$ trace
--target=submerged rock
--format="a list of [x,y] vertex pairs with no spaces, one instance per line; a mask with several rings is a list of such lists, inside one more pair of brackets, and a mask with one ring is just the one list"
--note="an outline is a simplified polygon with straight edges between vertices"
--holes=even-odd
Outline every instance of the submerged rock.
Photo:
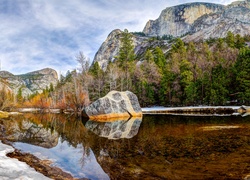
[[115,91],[111,91],[104,97],[99,99],[88,106],[84,109],[83,114],[91,119],[99,120],[106,119],[123,117],[129,119],[127,118],[134,117],[141,117],[142,113],[141,109],[137,96],[133,93],[129,91],[121,92]]

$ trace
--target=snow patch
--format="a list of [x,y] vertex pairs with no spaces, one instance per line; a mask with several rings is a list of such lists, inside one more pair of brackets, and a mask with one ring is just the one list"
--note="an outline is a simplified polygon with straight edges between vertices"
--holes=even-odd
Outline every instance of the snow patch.
[[36,170],[32,168],[25,163],[23,162],[21,162],[16,159],[7,157],[6,154],[13,152],[14,152],[14,148],[8,145],[3,144],[0,140],[0,179],[5,180],[14,180],[12,179],[19,180],[23,179],[28,180],[34,180],[32,179],[41,180],[47,180],[51,179],[45,176],[35,171]]

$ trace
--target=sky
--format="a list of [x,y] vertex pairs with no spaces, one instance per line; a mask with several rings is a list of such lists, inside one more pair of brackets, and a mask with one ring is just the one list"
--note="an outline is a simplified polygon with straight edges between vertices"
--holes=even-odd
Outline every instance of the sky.
[[[145,25],[148,20],[154,20],[158,18],[162,10],[167,7],[190,2],[195,2],[190,0],[104,0],[0,0],[0,54],[1,70],[9,71],[14,74],[21,74],[45,68],[53,68],[59,73],[64,74],[69,70],[77,69],[77,64],[76,57],[80,51],[88,58],[92,61],[96,52],[112,30],[117,29],[127,29],[131,32],[142,31]],[[229,4],[234,0],[199,0],[199,2],[207,2],[221,4]]]

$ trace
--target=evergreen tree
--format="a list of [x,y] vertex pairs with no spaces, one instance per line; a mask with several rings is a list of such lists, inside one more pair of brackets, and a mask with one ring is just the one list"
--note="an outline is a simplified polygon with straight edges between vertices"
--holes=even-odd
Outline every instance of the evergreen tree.
[[54,87],[52,83],[50,83],[50,86],[49,91],[52,92],[54,91]]
[[127,29],[125,29],[121,36],[120,42],[121,40],[121,46],[119,51],[118,60],[120,67],[125,71],[125,75],[126,79],[125,84],[126,89],[129,90],[131,84],[131,80],[130,75],[131,71],[133,70],[135,57],[136,57],[134,51],[134,47],[133,43],[132,34],[129,33]]
[[22,90],[21,86],[18,90],[17,95],[16,94],[17,101],[18,103],[22,103],[23,101]]
[[245,41],[243,37],[241,37],[238,33],[235,38],[236,39],[235,46],[237,49],[240,49],[244,47],[245,45]]
[[148,49],[145,54],[144,57],[145,60],[150,63],[154,61],[154,57],[152,52]]
[[234,35],[230,30],[227,34],[226,39],[225,37],[226,43],[227,43],[229,47],[234,48],[235,46],[235,36]]
[[240,53],[235,65],[236,77],[236,81],[238,84],[238,89],[239,97],[242,101],[242,103],[249,103],[250,101],[250,49],[248,48],[244,48],[240,50]]
[[120,42],[121,40],[121,46],[119,51],[118,60],[120,62],[120,66],[126,68],[126,65],[127,63],[135,60],[134,46],[133,43],[132,34],[129,33],[127,29],[125,29],[123,33],[122,31]]
[[91,72],[89,73],[95,77],[97,77],[102,70],[101,69],[97,61],[91,66],[91,67],[89,71]]
[[164,67],[166,63],[166,60],[163,52],[161,48],[157,46],[154,51],[154,56],[155,64],[162,70]]
[[228,99],[229,95],[229,89],[228,91],[229,83],[229,74],[228,69],[221,67],[223,66],[219,64],[219,65],[212,69],[212,80],[211,82],[209,100],[210,104],[215,105],[224,105]]

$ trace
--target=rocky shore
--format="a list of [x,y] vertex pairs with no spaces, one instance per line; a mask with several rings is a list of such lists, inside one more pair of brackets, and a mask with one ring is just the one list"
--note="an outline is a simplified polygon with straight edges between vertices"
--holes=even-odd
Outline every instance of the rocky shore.
[[[6,153],[6,156],[13,159],[13,160],[18,159],[20,163],[23,162],[30,166],[31,172],[33,167],[36,172],[37,172],[38,176],[35,174],[37,178],[43,175],[49,178],[57,180],[77,180],[77,178],[73,178],[72,175],[66,172],[65,172],[59,168],[54,166],[51,166],[51,161],[47,160],[42,160],[31,154],[22,152],[18,150],[13,148],[9,142],[2,140],[4,148],[6,149],[8,146],[11,150],[10,151]],[[14,178],[17,178],[26,177],[24,171],[28,171],[24,169],[19,169],[21,170],[16,170],[17,174],[10,175],[12,174],[8,173],[10,174],[6,174],[6,176],[17,176]],[[33,175],[28,175],[29,177]],[[43,179],[46,177],[42,178]],[[1,178],[1,174],[0,176]]]

